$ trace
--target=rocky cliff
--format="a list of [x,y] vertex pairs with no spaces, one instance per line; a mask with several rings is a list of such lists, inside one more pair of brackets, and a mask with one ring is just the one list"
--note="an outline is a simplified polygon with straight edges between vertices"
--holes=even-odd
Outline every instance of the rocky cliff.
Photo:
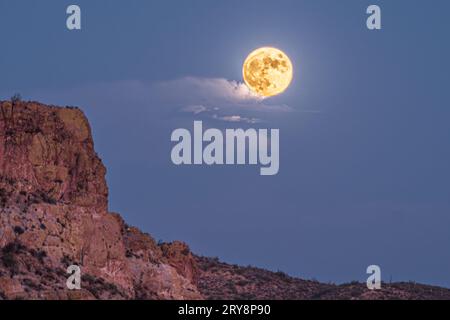
[[[450,299],[450,290],[413,284],[391,284],[381,291],[370,292],[361,284],[352,284],[339,286],[292,278],[282,273],[276,273],[252,267],[245,268],[220,262],[215,259],[194,256],[183,242],[157,244],[151,236],[127,225],[118,214],[108,212],[108,190],[105,180],[106,169],[95,152],[89,124],[85,116],[79,109],[48,106],[35,102],[23,102],[16,100],[0,102],[0,299],[259,299],[388,299],[392,298],[413,299]],[[66,286],[67,276],[66,270],[69,265],[79,265],[82,272],[82,290],[68,290]]]
[[[178,242],[158,246],[150,236],[126,225],[119,215],[108,212],[108,190],[105,179],[106,169],[95,152],[89,124],[83,113],[78,108],[62,108],[47,106],[33,102],[0,102],[0,246],[1,250],[0,273],[0,295],[5,298],[110,298],[197,299],[201,297],[196,287],[194,260],[186,245]],[[81,266],[85,287],[80,291],[69,291],[66,287],[66,267],[73,264]]]

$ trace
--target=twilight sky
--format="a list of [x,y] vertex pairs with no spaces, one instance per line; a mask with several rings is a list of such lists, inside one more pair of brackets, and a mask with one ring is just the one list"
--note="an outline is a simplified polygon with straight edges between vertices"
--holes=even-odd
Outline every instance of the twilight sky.
[[[450,4],[447,0],[424,1],[307,0],[277,1],[136,1],[24,1],[0,0],[0,99],[6,99],[19,91],[25,100],[37,100],[51,104],[80,106],[89,118],[93,131],[96,149],[107,167],[111,211],[120,212],[126,221],[164,241],[183,240],[198,254],[218,257],[227,262],[282,270],[296,276],[334,282],[365,280],[367,265],[380,264],[383,281],[411,280],[450,287],[450,88],[450,48],[448,18]],[[259,166],[176,167],[170,161],[170,133],[177,128],[192,128],[194,119],[204,120],[204,127],[227,128],[280,128],[280,170],[277,176],[259,176]],[[261,101],[249,97],[242,83],[241,67],[245,58],[253,49],[268,45],[278,47],[288,54],[294,65],[294,82],[282,96]],[[65,26],[67,5],[75,3],[82,7],[82,31],[68,31]],[[382,31],[370,31],[365,27],[366,9],[372,3],[382,7]]]

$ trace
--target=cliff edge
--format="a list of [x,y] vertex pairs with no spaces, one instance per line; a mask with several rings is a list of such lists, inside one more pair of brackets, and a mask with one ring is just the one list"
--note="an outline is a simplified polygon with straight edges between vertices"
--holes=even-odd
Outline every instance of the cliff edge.
[[[36,102],[6,101],[0,103],[0,296],[7,299],[54,299],[88,298],[105,299],[109,298],[126,299],[201,299],[195,283],[195,266],[193,257],[185,244],[178,242],[158,246],[152,237],[134,228],[127,226],[118,214],[108,212],[108,190],[105,178],[106,170],[95,150],[88,120],[78,108],[63,108],[44,105]],[[68,265],[80,265],[82,272],[82,291],[69,291],[66,286],[66,269]]]

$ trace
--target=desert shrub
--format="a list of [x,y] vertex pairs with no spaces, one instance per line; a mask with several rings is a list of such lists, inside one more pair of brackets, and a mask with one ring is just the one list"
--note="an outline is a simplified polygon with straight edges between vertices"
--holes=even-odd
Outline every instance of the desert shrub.
[[97,299],[101,298],[102,293],[107,292],[112,295],[119,295],[123,296],[118,287],[114,284],[106,282],[104,279],[95,277],[95,276],[88,274],[84,274],[81,279],[83,283],[84,282],[88,284],[87,290],[91,292]]
[[23,228],[19,226],[15,226],[14,228],[14,232],[17,234],[21,235],[22,234],[25,232]]
[[24,278],[22,281],[22,283],[30,288],[38,290],[41,289],[42,286],[41,285],[36,283],[31,279],[28,278]]
[[7,269],[12,270],[16,270],[17,268],[17,261],[15,258],[14,254],[10,253],[5,253],[7,254],[2,254],[1,259],[2,263]]
[[22,98],[20,94],[18,93],[14,94],[11,98],[11,101],[13,104],[18,102],[22,101]]
[[55,199],[51,197],[46,193],[44,192],[39,192],[38,196],[37,194],[38,199],[36,199],[37,202],[32,201],[35,203],[44,202],[44,203],[53,204],[53,205],[57,203],[56,199]]
[[276,275],[280,277],[280,278],[287,279],[290,277],[284,272],[280,270],[279,269],[276,273]]
[[44,258],[48,256],[47,255],[46,251],[40,250],[33,252],[33,256],[38,259],[42,264],[44,259]]
[[19,242],[18,241],[14,241],[9,243],[2,248],[2,252],[3,254],[10,253],[17,253],[27,248]]
[[15,255],[26,248],[20,243],[16,241],[17,242],[12,242],[3,247],[1,251],[1,259],[0,257],[1,262],[5,268],[9,269],[10,273],[13,275],[18,273],[18,262]]
[[135,256],[134,255],[130,249],[126,249],[126,253],[125,254],[127,258],[131,258]]
[[236,283],[237,286],[245,286],[249,284],[249,281],[245,280],[238,280]]
[[5,206],[7,202],[8,198],[8,193],[4,188],[0,188],[0,200],[1,206]]
[[65,267],[67,267],[73,264],[71,259],[68,255],[64,254],[60,261]]

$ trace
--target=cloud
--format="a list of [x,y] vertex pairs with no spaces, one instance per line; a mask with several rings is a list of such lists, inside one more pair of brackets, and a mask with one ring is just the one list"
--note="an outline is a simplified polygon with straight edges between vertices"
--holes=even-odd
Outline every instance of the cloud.
[[210,78],[184,77],[184,78],[168,81],[160,82],[156,87],[160,93],[171,93],[171,95],[179,98],[196,99],[200,99],[223,103],[255,103],[263,101],[265,98],[254,93],[244,84],[236,81],[232,81],[222,78]]
[[231,122],[238,123],[240,122],[252,124],[263,122],[262,120],[257,118],[251,117],[247,117],[239,115],[221,115],[217,114],[222,110],[217,107],[209,107],[202,105],[191,105],[181,109],[182,112],[194,114],[195,116],[202,115],[213,119],[227,122]]
[[155,96],[158,96],[158,100],[166,104],[177,107],[178,111],[196,116],[229,122],[253,123],[262,122],[261,117],[268,116],[264,113],[283,112],[289,112],[293,110],[287,105],[274,104],[270,104],[267,99],[253,92],[243,83],[222,78],[211,78],[185,77],[179,79],[161,82],[157,83],[152,90]]
[[238,123],[242,122],[252,124],[263,122],[261,119],[253,118],[243,117],[239,115],[224,116],[220,116],[216,114],[213,114],[212,118],[218,120],[229,122],[233,122]]
[[198,114],[209,111],[209,108],[205,106],[201,105],[190,105],[180,109],[183,111],[189,113]]

